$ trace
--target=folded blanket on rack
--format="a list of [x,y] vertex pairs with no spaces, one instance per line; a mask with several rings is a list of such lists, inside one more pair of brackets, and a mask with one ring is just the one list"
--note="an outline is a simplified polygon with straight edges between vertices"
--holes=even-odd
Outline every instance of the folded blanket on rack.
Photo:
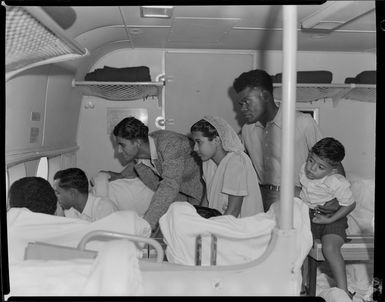
[[354,83],[355,84],[376,84],[376,71],[374,70],[367,70],[369,71],[364,71],[360,73],[354,77],[348,77],[345,79],[345,83],[348,84]]
[[145,66],[131,67],[118,68],[107,66],[102,67],[104,68],[97,69],[92,72],[86,74],[85,81],[106,81],[127,82],[151,82],[151,79],[149,67]]
[[[297,83],[331,83],[332,81],[332,72],[328,71],[298,71],[297,74]],[[273,83],[281,83],[282,81],[282,73],[279,73],[274,76],[272,76]]]

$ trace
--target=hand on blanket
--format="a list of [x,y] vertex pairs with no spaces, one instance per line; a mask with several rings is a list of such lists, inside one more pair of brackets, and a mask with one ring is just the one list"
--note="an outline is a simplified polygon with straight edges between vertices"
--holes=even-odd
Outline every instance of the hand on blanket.
[[97,186],[97,184],[107,182],[112,178],[108,171],[100,171],[93,177],[92,177],[90,181],[93,186]]
[[111,177],[109,174],[104,172],[105,171],[99,171],[90,181],[93,187],[92,192],[97,196],[108,197],[109,195],[108,190],[108,182]]

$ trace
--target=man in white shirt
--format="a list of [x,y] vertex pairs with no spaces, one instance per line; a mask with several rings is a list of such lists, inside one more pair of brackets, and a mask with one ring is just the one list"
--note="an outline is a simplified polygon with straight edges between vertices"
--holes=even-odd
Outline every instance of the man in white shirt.
[[89,185],[87,176],[80,168],[70,168],[59,171],[54,175],[54,188],[60,205],[64,211],[64,216],[68,217],[81,219],[93,222],[106,216],[118,210],[115,204],[108,199],[100,196],[96,196],[89,192]]
[[[242,73],[239,77],[234,80],[233,87],[236,91],[241,111],[246,123],[242,128],[242,139],[246,149],[251,159],[259,179],[262,198],[265,212],[269,209],[272,203],[280,199],[281,168],[280,164],[281,160],[281,146],[282,114],[281,110],[274,101],[272,80],[269,74],[262,70],[250,70],[252,71]],[[308,153],[314,144],[323,137],[318,126],[314,119],[308,114],[296,112],[295,132],[294,187],[294,195],[299,197],[300,189],[299,174],[301,165],[307,160]],[[339,171],[344,174],[342,165]]]

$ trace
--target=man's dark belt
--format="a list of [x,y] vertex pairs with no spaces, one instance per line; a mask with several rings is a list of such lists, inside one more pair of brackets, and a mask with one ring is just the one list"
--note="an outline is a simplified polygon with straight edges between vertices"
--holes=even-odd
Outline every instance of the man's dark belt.
[[[276,192],[280,191],[280,186],[273,185],[269,184],[259,184],[260,187],[263,188],[267,189],[271,191],[276,191]],[[299,187],[295,186],[295,187],[300,189]]]
[[261,189],[262,188],[265,188],[271,191],[280,191],[280,186],[273,185],[269,184],[260,184]]

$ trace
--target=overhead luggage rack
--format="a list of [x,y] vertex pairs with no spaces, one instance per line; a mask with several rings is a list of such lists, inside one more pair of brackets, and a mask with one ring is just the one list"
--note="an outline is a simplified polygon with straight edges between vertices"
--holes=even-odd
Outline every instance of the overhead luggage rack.
[[28,7],[6,6],[6,71],[7,79],[13,76],[13,75],[26,69],[41,65],[74,59],[84,56],[88,54],[88,50],[79,45],[76,41],[68,38],[58,24],[39,7]]
[[[297,102],[306,102],[317,101],[315,100],[330,98],[334,100],[343,99],[349,99],[366,102],[376,102],[376,85],[360,84],[305,84],[297,83],[296,98]],[[274,98],[282,101],[282,84],[274,84]]]
[[78,87],[84,95],[101,97],[112,101],[126,101],[131,100],[146,99],[149,97],[157,97],[159,104],[161,104],[162,94],[162,89],[164,85],[164,81],[154,82],[112,82],[90,81],[74,81],[73,84],[74,87]]

